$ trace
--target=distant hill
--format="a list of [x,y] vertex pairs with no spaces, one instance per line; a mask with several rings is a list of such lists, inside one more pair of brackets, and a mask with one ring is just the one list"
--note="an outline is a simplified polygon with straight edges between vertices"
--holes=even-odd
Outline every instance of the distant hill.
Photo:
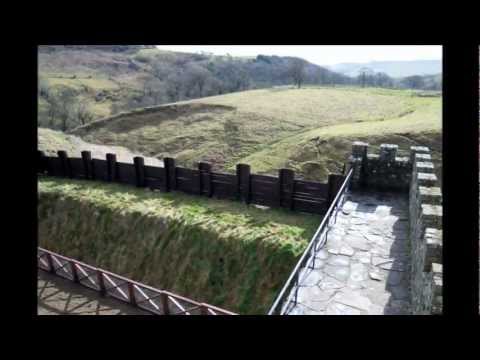
[[326,67],[329,69],[349,76],[357,76],[361,68],[365,67],[369,68],[375,72],[383,72],[392,77],[397,78],[415,75],[435,75],[442,72],[442,60],[417,60],[415,61],[387,61],[377,62],[377,61],[366,63],[342,63]]
[[[164,51],[153,46],[133,45],[62,45],[58,46],[40,46],[38,55],[39,73],[38,122],[40,126],[64,131],[99,118],[110,116],[122,111],[174,102],[247,90],[292,84],[290,69],[292,65],[299,58],[259,55],[253,58],[222,56]],[[306,75],[305,84],[348,83],[352,79],[301,59]]]

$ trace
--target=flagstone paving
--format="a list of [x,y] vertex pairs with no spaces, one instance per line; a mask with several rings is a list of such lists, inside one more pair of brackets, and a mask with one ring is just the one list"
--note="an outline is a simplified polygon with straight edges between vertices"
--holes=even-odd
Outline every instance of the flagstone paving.
[[409,276],[410,272],[408,237],[408,199],[404,195],[392,193],[360,193],[354,192],[347,195],[343,208],[338,212],[336,224],[330,228],[325,246],[316,253],[315,269],[305,269],[301,275],[302,280],[298,289],[298,303],[287,312],[292,315],[375,315],[388,314],[393,315],[410,314]]

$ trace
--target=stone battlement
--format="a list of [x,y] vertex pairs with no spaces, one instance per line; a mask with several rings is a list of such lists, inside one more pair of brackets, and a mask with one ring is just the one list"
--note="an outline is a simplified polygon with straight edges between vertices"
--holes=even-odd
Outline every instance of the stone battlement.
[[414,314],[442,314],[442,288],[443,284],[442,265],[443,239],[442,230],[442,196],[437,177],[433,173],[434,168],[428,148],[423,148],[419,151],[413,148],[415,153],[412,157],[412,176],[409,193],[410,241],[412,267],[411,272],[411,290],[412,308]]
[[354,169],[354,175],[352,185],[355,188],[364,188],[373,189],[381,191],[408,191],[409,186],[412,173],[412,157],[404,156],[397,156],[398,149],[398,145],[392,144],[381,144],[379,154],[368,153],[369,144],[361,142],[354,142],[352,146],[352,153],[349,159],[350,164]]
[[411,267],[411,301],[414,314],[442,314],[442,253],[443,249],[442,240],[442,195],[434,169],[429,148],[421,146],[411,146],[409,156],[397,157],[398,146],[393,144],[381,144],[379,154],[368,154],[368,143],[354,142],[352,146],[352,153],[349,159],[350,168],[353,168],[352,188],[379,191],[395,191],[409,193],[409,232]]

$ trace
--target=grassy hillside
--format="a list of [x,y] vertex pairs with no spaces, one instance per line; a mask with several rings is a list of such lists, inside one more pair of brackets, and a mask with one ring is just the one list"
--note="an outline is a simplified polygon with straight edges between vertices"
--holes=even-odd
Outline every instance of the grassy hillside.
[[164,288],[185,296],[245,314],[263,314],[271,304],[321,220],[318,216],[294,213],[280,210],[265,210],[235,202],[209,199],[177,193],[161,193],[147,191],[121,185],[41,177],[38,182],[39,192],[38,214],[39,220],[39,245],[52,250],[153,286]]
[[38,150],[42,151],[48,156],[57,156],[58,149],[66,151],[69,157],[74,157],[81,158],[81,151],[91,151],[92,158],[105,159],[107,153],[114,153],[117,157],[117,161],[132,163],[135,156],[143,156],[144,158],[145,164],[155,166],[163,166],[163,161],[151,157],[147,157],[140,153],[131,151],[123,146],[110,146],[87,143],[78,137],[73,135],[66,134],[62,132],[43,128],[38,128]]
[[71,132],[89,142],[113,145],[121,144],[134,151],[138,151],[153,157],[174,156],[182,165],[193,166],[196,161],[207,161],[215,164],[215,168],[232,171],[237,162],[252,164],[254,172],[274,173],[281,167],[293,168],[304,178],[324,181],[329,172],[338,172],[346,159],[353,140],[363,140],[378,146],[381,142],[396,143],[405,148],[417,144],[431,146],[435,160],[440,160],[441,144],[441,96],[425,97],[413,91],[366,88],[332,88],[310,87],[299,89],[279,87],[270,89],[254,90],[181,102],[169,105],[144,109],[107,118],[76,129]]
[[[295,58],[272,56],[261,56],[248,58],[162,51],[155,47],[133,46],[41,46],[39,50],[39,115],[38,119],[40,126],[64,130],[125,110],[238,91],[255,88],[262,88],[293,83],[288,70]],[[331,83],[348,83],[349,79],[343,75],[337,74],[319,66],[301,60],[305,67],[305,83],[318,84],[325,78]],[[88,113],[87,120],[78,115],[80,109],[83,114]],[[62,117],[68,118],[65,125],[62,121]]]
[[[51,92],[63,93],[69,91],[73,93],[76,103],[85,102],[89,111],[93,114],[94,119],[111,115],[113,103],[124,103],[132,96],[141,92],[143,84],[148,74],[146,68],[140,64],[132,63],[133,56],[132,52],[116,52],[109,49],[101,50],[82,47],[75,48],[55,47],[50,51],[51,47],[39,50],[39,74],[40,86],[43,86]],[[39,122],[43,127],[51,124],[45,113],[48,109],[48,103],[45,96],[39,96]]]

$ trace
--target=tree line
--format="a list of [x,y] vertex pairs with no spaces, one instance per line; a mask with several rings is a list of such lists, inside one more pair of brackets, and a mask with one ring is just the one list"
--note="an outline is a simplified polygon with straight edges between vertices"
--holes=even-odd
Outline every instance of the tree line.
[[71,88],[67,87],[50,87],[44,79],[40,78],[38,86],[38,96],[42,98],[47,104],[46,111],[41,120],[40,125],[54,129],[65,131],[78,126],[86,124],[94,120],[94,114],[89,108],[87,99],[78,100],[78,92]]
[[[258,55],[254,58],[241,58],[229,56],[214,56],[206,53],[196,54],[161,52],[152,55],[136,52],[128,56],[129,70],[138,72],[141,84],[140,89],[133,88],[112,99],[111,114],[138,108],[157,105],[191,99],[253,89],[293,84],[298,88],[307,85],[319,85],[326,86],[347,85],[365,87],[403,88],[441,90],[441,77],[412,76],[401,79],[395,79],[382,72],[376,73],[367,68],[361,69],[357,77],[350,77],[307,62],[300,58]],[[82,95],[79,91],[65,86],[50,87],[45,79],[39,78],[39,95],[46,104],[46,111],[42,116],[41,125],[65,131],[69,129],[92,121],[95,116],[89,107],[87,99],[92,100],[92,96],[86,93]],[[100,102],[110,95],[106,89],[93,95],[94,101]],[[115,77],[115,67],[109,70],[109,77]],[[122,48],[117,51],[127,51]]]

